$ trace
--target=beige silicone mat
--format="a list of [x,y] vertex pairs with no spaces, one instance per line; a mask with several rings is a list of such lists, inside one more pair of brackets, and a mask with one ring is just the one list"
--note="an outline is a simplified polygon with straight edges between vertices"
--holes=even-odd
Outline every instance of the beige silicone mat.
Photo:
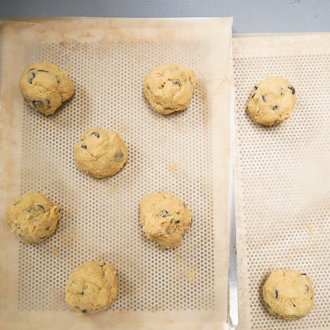
[[[0,326],[6,329],[94,329],[98,328],[127,329],[224,329],[226,324],[227,295],[229,176],[229,110],[232,73],[230,55],[232,19],[58,19],[19,21],[2,21],[0,26],[1,72],[1,130],[1,160],[0,213],[2,218],[8,204],[15,196],[31,191],[46,192],[50,198],[61,206],[63,216],[56,233],[44,242],[37,244],[22,244],[10,231],[10,227],[1,220],[0,269]],[[79,317],[69,310],[64,301],[64,288],[70,272],[86,261],[101,259],[112,263],[117,271],[119,282],[119,293],[114,305],[105,312]],[[144,237],[139,223],[138,208],[140,201],[148,192],[169,191],[184,201],[193,213],[193,222],[182,243],[177,249],[166,251]],[[143,76],[155,66],[168,62],[182,64],[194,70],[197,76],[197,87],[189,109],[166,117],[154,112],[142,94]],[[69,74],[75,85],[75,95],[52,116],[46,117],[25,105],[19,92],[18,80],[22,71],[26,66],[39,61],[54,62]],[[94,126],[118,131],[128,146],[129,158],[124,168],[115,176],[100,180],[91,177],[76,168],[73,158],[73,147],[84,131]],[[171,162],[178,162],[178,171],[170,169]]]
[[[330,132],[329,128],[330,110],[329,100],[330,92],[330,34],[305,35],[279,36],[258,36],[233,39],[234,65],[234,77],[236,93],[235,104],[237,204],[239,300],[239,329],[330,329],[329,271],[330,259],[330,221],[329,217],[330,201]],[[262,300],[262,287],[268,275],[278,268],[299,270],[309,275],[313,279],[315,289],[314,308],[307,317],[297,321],[285,321],[276,319],[268,313]],[[296,106],[291,118],[276,127],[269,128],[256,124],[246,112],[247,103],[255,84],[273,74],[288,79],[296,88]]]

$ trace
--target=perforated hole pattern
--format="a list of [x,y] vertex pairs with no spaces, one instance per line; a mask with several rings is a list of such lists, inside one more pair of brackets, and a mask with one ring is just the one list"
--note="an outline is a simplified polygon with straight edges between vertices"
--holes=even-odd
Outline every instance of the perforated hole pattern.
[[[330,236],[329,210],[330,206],[328,169],[329,165],[330,145],[329,122],[330,118],[328,78],[330,74],[330,55],[316,55],[264,58],[235,58],[234,63],[235,87],[236,91],[235,104],[235,119],[238,147],[236,160],[240,167],[241,184],[238,193],[241,199],[242,213],[238,227],[244,228],[246,235],[245,239],[247,260],[247,274],[240,274],[248,278],[248,300],[243,303],[250,306],[250,319],[253,329],[300,329],[329,328],[330,324],[328,291],[330,283],[328,274],[330,250],[329,246]],[[285,321],[276,319],[268,313],[262,299],[262,287],[269,274],[278,268],[302,270],[312,278],[315,290],[314,307],[308,316],[298,321]],[[296,87],[296,106],[291,117],[280,125],[270,128],[264,127],[254,122],[246,111],[248,100],[253,90],[254,85],[271,75],[280,76],[290,81]]]
[[[186,43],[111,42],[107,43],[64,44],[35,44],[26,56],[26,66],[35,62],[48,61],[54,63],[68,73],[75,86],[75,95],[52,116],[46,117],[23,104],[22,185],[22,194],[31,191],[46,192],[50,199],[61,206],[62,218],[54,235],[40,244],[19,244],[19,310],[66,310],[64,288],[70,273],[82,263],[92,260],[103,260],[114,264],[119,282],[118,298],[110,310],[124,309],[134,311],[171,310],[212,310],[214,306],[214,249],[212,237],[213,229],[213,211],[211,163],[204,160],[209,159],[211,142],[210,118],[207,105],[203,98],[203,84],[198,85],[188,110],[165,117],[155,112],[144,97],[142,89],[144,75],[157,65],[170,62],[186,65],[194,70],[197,62],[206,55],[202,44]],[[167,191],[186,202],[193,214],[193,222],[180,247],[174,250],[162,251],[159,246],[145,238],[140,225],[138,210],[140,201],[147,193]],[[121,135],[129,150],[129,158],[123,169],[116,175],[101,180],[93,178],[77,169],[73,157],[73,146],[87,129],[94,126],[115,130]],[[185,277],[193,265],[198,268],[192,285]],[[175,172],[169,167],[172,161],[178,162],[180,168]]]

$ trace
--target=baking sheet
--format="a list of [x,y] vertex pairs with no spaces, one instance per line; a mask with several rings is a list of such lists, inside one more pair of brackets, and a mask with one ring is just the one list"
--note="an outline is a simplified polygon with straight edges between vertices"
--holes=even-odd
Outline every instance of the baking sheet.
[[[215,19],[64,19],[2,20],[0,27],[1,84],[0,97],[0,144],[1,156],[0,215],[4,214],[7,206],[15,196],[34,190],[47,193],[50,198],[61,206],[63,216],[56,233],[44,242],[37,244],[25,244],[18,241],[4,221],[0,222],[1,243],[0,248],[0,296],[1,325],[5,329],[65,328],[76,329],[114,328],[211,329],[225,328],[227,317],[227,268],[228,264],[229,172],[230,139],[229,124],[230,90],[232,77],[230,53],[232,18]],[[112,263],[117,271],[119,282],[118,300],[107,311],[79,317],[69,310],[64,301],[64,287],[70,272],[85,261],[100,259]],[[167,190],[187,203],[194,216],[192,227],[186,234],[183,242],[177,249],[165,251],[144,237],[139,223],[138,206],[144,194]],[[197,88],[188,110],[165,117],[153,111],[143,95],[142,86],[144,75],[155,66],[169,61],[188,66],[197,73]],[[52,116],[46,117],[25,105],[19,92],[18,78],[25,67],[38,61],[48,61],[59,65],[73,80],[76,94]],[[115,130],[120,133],[129,150],[129,159],[123,170],[114,176],[100,180],[94,179],[76,168],[73,158],[73,146],[87,129],[94,126]],[[178,170],[170,169],[171,162],[178,162]]]
[[[329,211],[330,166],[329,155],[330,137],[328,125],[329,118],[330,34],[305,34],[301,35],[256,36],[233,39],[234,67],[234,78],[236,94],[235,107],[237,228],[239,308],[239,329],[330,329],[328,287],[329,289],[328,272],[330,257],[329,242],[330,238]],[[309,275],[313,279],[315,291],[314,307],[307,317],[297,321],[285,321],[276,319],[268,313],[262,299],[262,287],[269,274],[278,268],[299,270]],[[276,127],[268,128],[255,123],[246,111],[248,100],[253,90],[254,85],[271,75],[280,76],[290,81],[296,88],[296,105],[291,117]]]

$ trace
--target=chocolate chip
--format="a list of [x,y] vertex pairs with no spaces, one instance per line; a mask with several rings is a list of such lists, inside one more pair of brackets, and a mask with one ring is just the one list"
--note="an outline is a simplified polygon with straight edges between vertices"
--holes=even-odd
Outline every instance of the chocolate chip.
[[37,207],[41,209],[45,212],[45,208],[41,205],[36,205]]
[[48,105],[50,104],[50,101],[48,99],[46,100]]
[[313,296],[310,298],[313,299]]
[[85,309],[82,310],[83,313],[87,313],[87,310]]
[[303,275],[306,276],[307,274],[306,273],[302,273],[301,276]]
[[42,236],[44,237],[39,237],[39,239],[44,239],[48,236]]
[[31,84],[32,84],[32,80],[33,81],[35,77],[35,73],[33,72],[31,72],[30,77],[29,79],[28,77],[28,83]]
[[264,95],[262,95],[262,98],[265,103],[266,101],[266,99]]
[[254,98],[255,94],[254,95],[253,93],[252,98]]
[[28,72],[33,71],[31,70],[35,70],[35,68],[31,68],[33,69],[28,70]]
[[306,293],[310,292],[309,291],[309,288],[306,284]]
[[24,239],[24,236],[20,234],[17,235],[21,238]]
[[292,91],[292,95],[296,94],[295,93],[295,88],[292,86],[287,87]]
[[166,218],[166,217],[170,216],[169,212],[165,210],[160,211],[162,212],[162,217]]
[[26,209],[26,212],[31,213],[32,211],[32,209],[28,209],[27,211]]
[[256,86],[254,86],[254,89],[257,90],[259,88]]
[[100,263],[100,267],[103,267],[107,264],[103,262],[104,263]]
[[268,303],[266,304],[269,309],[270,307],[270,305]]
[[81,147],[85,149],[87,149],[87,146],[84,144],[82,144]]
[[14,203],[14,206],[20,203],[22,201],[18,201]]
[[42,70],[38,70],[38,72],[46,72],[46,73],[50,71]]
[[44,106],[42,101],[35,100],[33,101],[32,102],[33,106],[37,108],[42,108]]
[[293,303],[293,307],[296,307],[295,303],[294,305]]
[[172,83],[176,85],[181,85],[181,82],[177,80],[172,80]]
[[17,229],[20,230],[22,228],[19,226],[17,226]]
[[50,227],[46,227],[45,229],[46,231],[50,229]]
[[180,220],[175,221],[176,224],[179,224],[180,222]]
[[276,104],[274,107],[273,105],[273,110],[275,110],[279,108]]
[[275,298],[278,298],[278,292],[275,288],[275,296],[276,294]]
[[57,82],[58,83],[62,82],[61,81],[59,76],[56,76]]
[[98,132],[94,132],[90,134],[93,135],[95,135],[98,139],[100,136]]
[[25,94],[24,99],[27,103],[30,103],[31,102]]
[[123,157],[123,154],[120,150],[119,152],[115,154],[115,159],[116,161],[120,161]]

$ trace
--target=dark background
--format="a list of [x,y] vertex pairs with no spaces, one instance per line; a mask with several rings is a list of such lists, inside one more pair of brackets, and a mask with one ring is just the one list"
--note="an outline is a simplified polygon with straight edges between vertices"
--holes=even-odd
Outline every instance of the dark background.
[[210,17],[234,17],[233,33],[260,33],[317,32],[330,32],[330,0],[250,0],[229,0],[225,1],[217,0],[164,0],[158,1],[146,0],[42,0],[0,0],[0,17],[23,18],[38,17],[72,16],[95,17]]

